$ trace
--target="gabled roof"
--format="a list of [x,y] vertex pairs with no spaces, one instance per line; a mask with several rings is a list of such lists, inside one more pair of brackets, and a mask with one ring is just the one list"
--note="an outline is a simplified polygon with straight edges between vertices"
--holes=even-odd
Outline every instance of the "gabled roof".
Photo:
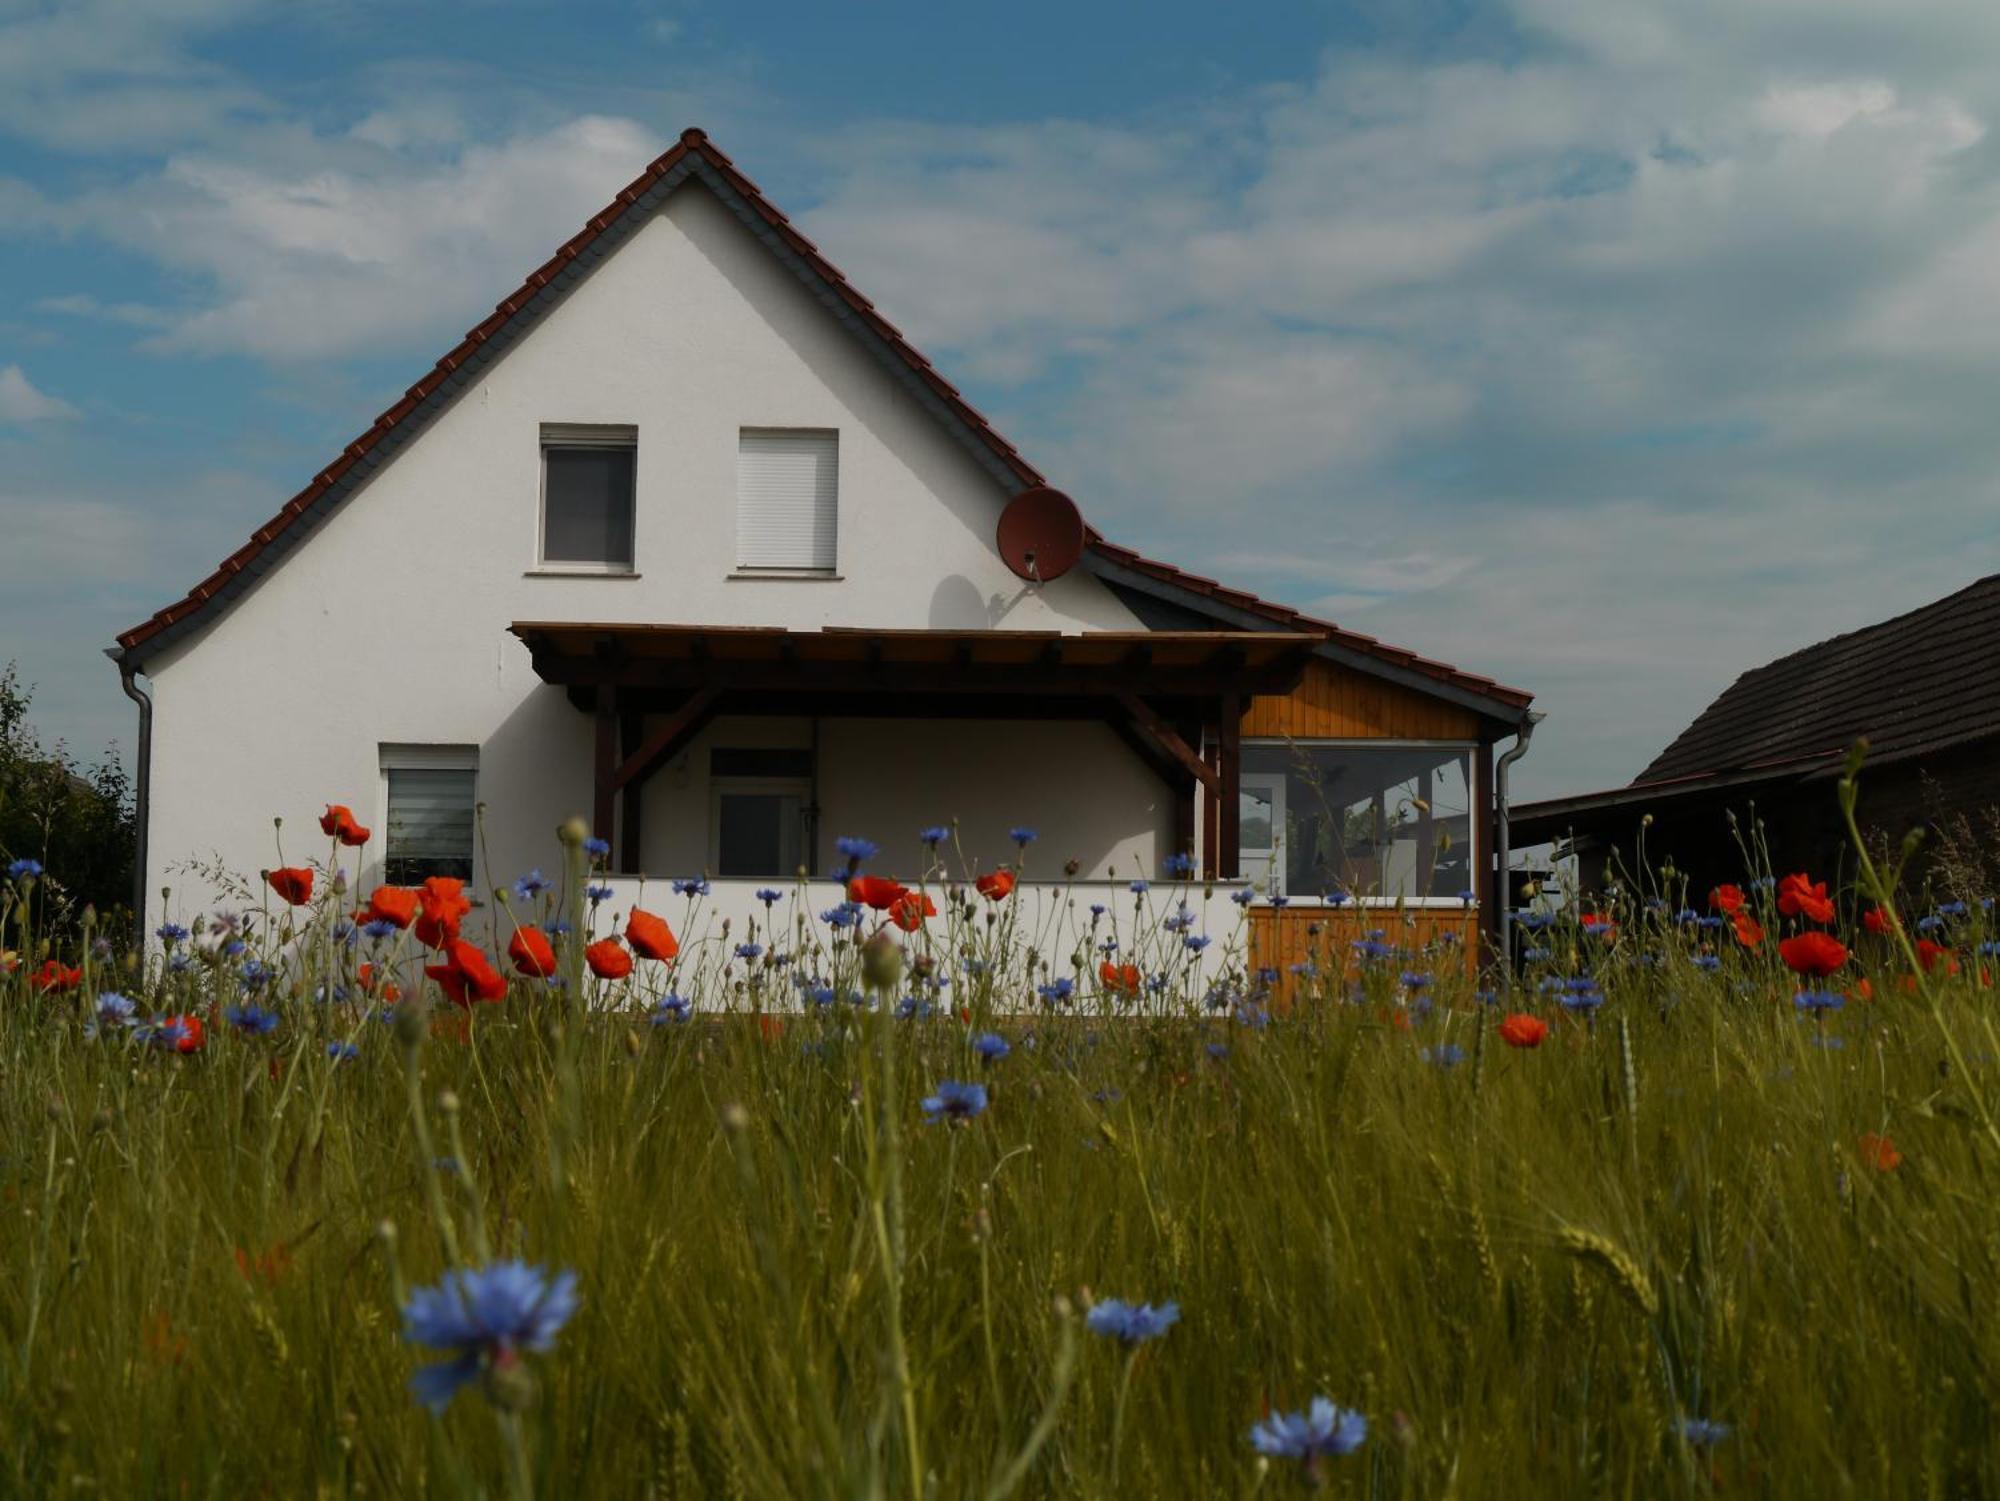
[[[128,667],[219,613],[305,537],[378,467],[644,223],[668,195],[692,177],[714,192],[973,454],[1004,489],[1015,492],[1047,481],[821,253],[700,130],[691,128],[528,278],[245,543],[183,597],[117,637],[120,656]],[[1299,631],[1325,636],[1322,653],[1512,722],[1523,717],[1533,695],[1398,648],[1116,546],[1089,528],[1085,564],[1091,571],[1241,629]]]
[[1825,641],[1744,673],[1635,778],[1635,784],[1728,773],[1758,766],[1838,756],[1858,737],[1869,739],[1871,763],[1917,755],[2000,731],[2000,574],[1906,614]]

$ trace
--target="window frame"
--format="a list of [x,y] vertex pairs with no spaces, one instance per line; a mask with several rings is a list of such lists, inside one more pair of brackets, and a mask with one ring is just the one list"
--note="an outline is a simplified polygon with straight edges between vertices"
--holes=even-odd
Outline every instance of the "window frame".
[[382,882],[388,882],[392,854],[390,846],[390,778],[393,771],[461,771],[471,774],[473,821],[468,859],[468,884],[476,886],[478,863],[479,753],[477,745],[457,743],[383,742],[378,745],[378,774],[377,805],[383,842],[377,868]]
[[[1352,750],[1433,750],[1459,753],[1465,757],[1467,801],[1467,865],[1473,890],[1479,887],[1480,861],[1487,839],[1477,803],[1479,742],[1473,740],[1385,737],[1245,736],[1240,741],[1241,748],[1264,747]],[[1377,910],[1463,910],[1467,904],[1456,894],[1399,897],[1351,893],[1341,906]],[[1316,904],[1335,910],[1335,904],[1325,904],[1322,893],[1290,894],[1281,878],[1276,886],[1289,905]],[[1259,904],[1268,904],[1272,892],[1266,890],[1253,899]],[[1269,867],[1275,870],[1277,862],[1274,858]]]
[[800,798],[800,864],[810,866],[814,855],[810,847],[814,778],[805,774],[762,776],[748,775],[709,775],[708,868],[724,880],[796,880],[797,870],[755,873],[747,875],[723,875],[721,856],[721,815],[723,798],[728,795],[793,794]]
[[[639,517],[638,431],[637,424],[577,423],[542,422],[538,431],[538,488],[532,574],[632,578],[638,575]],[[615,450],[629,452],[632,464],[631,509],[631,557],[623,563],[548,558],[546,551],[548,519],[549,475],[548,455],[551,448],[573,450]]]
[[[840,579],[841,510],[841,429],[837,426],[743,424],[738,427],[737,473],[732,551],[733,569],[731,577],[746,579],[801,580],[836,580]],[[743,502],[742,473],[743,441],[747,437],[831,438],[833,451],[832,539],[829,559],[824,563],[800,564],[773,564],[745,562],[742,535]]]

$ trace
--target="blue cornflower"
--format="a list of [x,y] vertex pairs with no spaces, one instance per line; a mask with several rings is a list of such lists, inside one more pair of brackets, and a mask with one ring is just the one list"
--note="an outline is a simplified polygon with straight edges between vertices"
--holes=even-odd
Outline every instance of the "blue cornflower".
[[1450,1068],[1462,1062],[1465,1056],[1463,1048],[1455,1044],[1446,1043],[1423,1049],[1422,1054],[1423,1060],[1445,1068]]
[[1731,1436],[1732,1428],[1728,1424],[1713,1420],[1697,1418],[1686,1418],[1681,1425],[1682,1436],[1691,1446],[1702,1447],[1711,1446]]
[[136,1010],[135,1002],[117,992],[105,992],[98,997],[94,1007],[94,1020],[85,1028],[87,1037],[96,1037],[104,1029],[129,1025]]
[[436,1286],[415,1290],[402,1310],[406,1341],[453,1354],[452,1359],[418,1368],[409,1382],[414,1396],[434,1413],[444,1412],[457,1392],[489,1367],[510,1365],[521,1351],[545,1352],[579,1305],[573,1271],[553,1275],[519,1260],[503,1260],[482,1268],[448,1270]]
[[673,894],[691,898],[709,894],[711,889],[709,881],[703,877],[673,879],[671,886]]
[[1088,908],[1093,921],[1101,919],[1108,910],[1103,903],[1094,903]]
[[1692,959],[1693,964],[1704,971],[1713,972],[1720,968],[1721,962],[1719,956],[1712,954],[1698,954]]
[[1272,907],[1281,909],[1289,906],[1291,898],[1282,892],[1273,892],[1268,901]]
[[754,894],[756,899],[765,905],[769,909],[783,896],[779,890],[767,887],[758,889]]
[[231,938],[222,945],[220,952],[226,958],[235,958],[248,951],[248,943],[238,938]]
[[1582,930],[1587,936],[1600,937],[1615,930],[1616,924],[1610,921],[1600,919],[1583,923]]
[[239,980],[245,991],[254,991],[262,988],[269,983],[273,976],[272,968],[259,959],[253,958],[246,961],[239,973]]
[[1684,925],[1694,925],[1700,922],[1701,914],[1691,908],[1682,908],[1674,916],[1675,921]]
[[1119,1299],[1106,1299],[1094,1305],[1087,1314],[1086,1323],[1092,1332],[1113,1338],[1131,1347],[1162,1336],[1181,1317],[1177,1302],[1169,1301],[1156,1307],[1150,1304],[1132,1304]]
[[156,930],[156,936],[165,945],[171,948],[174,944],[187,940],[190,936],[189,928],[168,921]]
[[1720,931],[1724,926],[1724,920],[1720,915],[1708,914],[1697,919],[1697,926],[1708,931]]
[[1189,934],[1184,936],[1183,941],[1185,947],[1189,952],[1198,953],[1208,947],[1212,941],[1208,935],[1202,934]]
[[677,995],[669,994],[660,1000],[651,1016],[651,1021],[655,1026],[671,1022],[686,1022],[691,1016],[691,1005],[687,1000]]
[[585,839],[583,847],[587,855],[594,860],[600,860],[609,856],[610,852],[610,844],[608,840],[593,836]]
[[1280,977],[1280,971],[1274,966],[1261,966],[1255,972],[1253,977],[1255,982],[1259,987],[1268,988],[1276,984]]
[[1174,879],[1187,879],[1193,875],[1195,866],[1192,854],[1181,852],[1168,855],[1163,862],[1163,870],[1168,877]]
[[980,1114],[987,1108],[988,1098],[985,1086],[978,1083],[963,1083],[947,1080],[940,1083],[936,1093],[921,1102],[922,1110],[929,1121],[947,1119],[956,1122],[967,1121]]
[[735,946],[734,952],[736,957],[747,961],[753,961],[763,955],[764,949],[762,945],[754,942],[745,942]]
[[1108,956],[1116,954],[1120,946],[1116,938],[1107,938],[1098,945],[1099,951]]
[[990,1062],[1005,1058],[1012,1050],[1005,1039],[996,1033],[987,1032],[980,1035],[974,1039],[972,1046],[975,1053],[984,1060]]
[[192,967],[193,960],[190,955],[183,953],[176,953],[168,959],[167,968],[170,973],[184,973]]
[[1557,997],[1558,1003],[1570,1011],[1588,1014],[1593,1013],[1603,1005],[1604,999],[1602,992],[1594,988],[1586,989],[1566,988],[1562,994]]
[[1458,892],[1458,900],[1468,907],[1476,901],[1476,892],[1470,888]]
[[532,900],[551,888],[552,884],[537,867],[513,882],[512,889],[517,898],[525,902]]
[[1965,916],[1968,910],[1967,904],[1960,899],[1939,904],[1936,910],[1939,916],[1946,918],[1957,918]]
[[1534,932],[1546,930],[1554,923],[1554,914],[1541,911],[1532,911],[1518,914],[1515,919],[1516,925],[1526,931]]
[[894,1014],[901,1020],[926,1020],[934,1014],[934,1008],[931,1003],[916,997],[906,997],[898,1003]]
[[551,938],[559,938],[571,932],[573,927],[566,918],[554,917],[541,924],[543,931]]
[[1264,1030],[1270,1026],[1270,1017],[1268,1011],[1260,1005],[1246,1002],[1236,1008],[1232,1014],[1233,1021],[1254,1030]]
[[1915,924],[1916,930],[1920,933],[1928,933],[1938,931],[1944,924],[1944,919],[1936,914],[1931,914],[1918,919]]
[[1523,962],[1532,963],[1544,962],[1551,957],[1551,950],[1545,947],[1531,947],[1523,950]]
[[839,930],[857,925],[860,921],[861,909],[857,903],[844,902],[819,914],[822,920],[835,930]]
[[823,985],[812,988],[808,993],[809,999],[818,1006],[824,1007],[832,1005],[837,998],[836,991],[830,986]]
[[372,941],[379,944],[390,939],[399,931],[395,923],[384,919],[374,919],[363,925],[362,932]]
[[1206,1047],[1207,1054],[1210,1058],[1218,1061],[1225,1060],[1229,1055],[1230,1050],[1227,1045],[1219,1042],[1209,1042]]
[[1193,926],[1196,917],[1184,902],[1175,914],[1163,920],[1162,925],[1165,931],[1173,933],[1183,933]]
[[1020,848],[1024,848],[1038,838],[1038,832],[1035,828],[1028,826],[1017,826],[1008,830],[1008,838]]
[[1351,899],[1350,894],[1343,889],[1334,889],[1323,893],[1322,900],[1324,904],[1336,908],[1346,905]]
[[1143,878],[1133,880],[1129,886],[1129,890],[1136,896],[1146,894],[1150,889],[1150,883]]
[[1230,900],[1240,906],[1246,907],[1255,900],[1255,889],[1245,886],[1231,893]]
[[873,858],[879,851],[879,846],[871,840],[850,836],[841,836],[835,840],[835,847],[838,853],[849,861],[857,864]]
[[1794,1007],[1801,1012],[1821,1013],[1843,1008],[1845,1003],[1844,993],[1831,991],[1800,991],[1794,995]]
[[327,1043],[325,1048],[326,1056],[337,1065],[359,1058],[361,1050],[357,1044],[336,1039]]
[[949,829],[944,826],[931,826],[920,831],[918,837],[921,843],[934,849],[949,838]]
[[1056,1004],[1067,1001],[1072,997],[1074,990],[1074,981],[1068,977],[1060,977],[1037,987],[1037,993],[1045,1003]]
[[593,905],[599,905],[612,899],[615,894],[615,888],[607,885],[594,884],[586,886],[585,893],[588,901]]
[[226,1020],[239,1031],[247,1035],[268,1035],[277,1029],[280,1018],[276,1012],[255,1003],[248,1003],[243,1005],[228,1007],[225,1013]]
[[1369,937],[1351,941],[1350,947],[1366,962],[1381,961],[1394,953],[1394,949],[1379,938]]
[[1306,1412],[1275,1413],[1249,1431],[1249,1441],[1259,1453],[1272,1458],[1293,1459],[1309,1465],[1324,1457],[1347,1455],[1361,1446],[1367,1435],[1366,1417],[1357,1411],[1341,1409],[1324,1396],[1316,1396]]
[[1980,943],[1977,947],[1977,952],[1980,957],[2000,957],[2000,941],[1989,940]]
[[1432,983],[1431,976],[1423,973],[1405,971],[1399,977],[1402,986],[1411,990],[1420,990],[1426,988]]
[[21,882],[40,877],[45,869],[39,862],[29,858],[16,858],[7,867],[7,874],[11,881]]

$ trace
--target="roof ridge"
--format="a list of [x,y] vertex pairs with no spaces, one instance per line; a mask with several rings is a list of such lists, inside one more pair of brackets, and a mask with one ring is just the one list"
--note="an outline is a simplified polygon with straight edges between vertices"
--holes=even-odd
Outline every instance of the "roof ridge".
[[[1046,483],[1045,477],[936,368],[698,126],[689,126],[656,158],[477,323],[416,382],[186,595],[115,638],[126,653],[195,617],[233,591],[264,555],[360,465],[377,462],[373,450],[435,397],[517,317],[533,308],[558,278],[668,176],[687,162],[696,176],[705,166],[892,352],[982,447],[1026,488]],[[1523,709],[1533,695],[1401,648],[1113,544],[1093,527],[1086,527],[1086,546],[1162,581],[1286,626],[1304,625],[1353,650]]]

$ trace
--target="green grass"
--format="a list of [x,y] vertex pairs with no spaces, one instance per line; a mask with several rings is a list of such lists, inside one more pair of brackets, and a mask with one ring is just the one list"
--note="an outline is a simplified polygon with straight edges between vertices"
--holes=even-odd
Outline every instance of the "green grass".
[[[436,1031],[310,1000],[329,949],[312,942],[271,1039],[221,1035],[189,1056],[83,1032],[84,994],[32,995],[22,969],[0,994],[0,1492],[38,1496],[507,1495],[515,1451],[539,1496],[1279,1496],[1311,1487],[1351,1496],[1980,1495],[2000,1490],[1992,1443],[2000,1345],[2000,1207],[1987,1128],[1996,1049],[1969,930],[1962,974],[1905,994],[1886,943],[1859,954],[1878,996],[1813,1025],[1768,952],[1695,969],[1700,934],[1630,909],[1615,943],[1556,934],[1547,973],[1599,972],[1608,999],[1590,1026],[1520,993],[1496,1009],[1439,964],[1431,1013],[1405,1029],[1395,960],[1370,974],[1359,1005],[1330,983],[1260,1028],[1177,993],[1148,1020],[1026,1013],[1035,1005],[1017,952],[928,1021],[892,1021],[845,1006],[768,1023],[749,1015],[654,1026],[644,1008],[584,1018],[547,990],[477,1009],[465,1043],[444,1006]],[[512,1254],[578,1273],[583,1307],[523,1382],[468,1389],[439,1421],[411,1401],[396,1287],[435,1280],[450,1233],[467,1259]],[[1303,1408],[1319,1392],[1368,1415],[1367,1443],[1317,1474],[1257,1458],[1245,1433],[1269,1408]],[[1178,1300],[1182,1322],[1131,1357],[1081,1324],[1091,1299]],[[991,1109],[962,1127],[925,1123],[917,1102],[945,1077],[989,1082]],[[1493,1032],[1505,1007],[1538,1010],[1553,1026],[1539,1050],[1509,1050]],[[996,941],[953,907],[922,946]],[[989,1068],[970,1055],[970,1036],[991,1024],[1015,1049]],[[1687,1416],[1729,1423],[1729,1438],[1699,1450],[1679,1436]],[[742,1000],[712,968],[680,977],[703,1001]],[[150,982],[235,998],[230,973]],[[1903,1160],[1884,1171],[1858,1143],[1891,1135]],[[333,1036],[359,1040],[356,1062],[328,1061]],[[1465,1049],[1452,1068],[1424,1057],[1443,1042]],[[859,971],[852,944],[825,961]]]

